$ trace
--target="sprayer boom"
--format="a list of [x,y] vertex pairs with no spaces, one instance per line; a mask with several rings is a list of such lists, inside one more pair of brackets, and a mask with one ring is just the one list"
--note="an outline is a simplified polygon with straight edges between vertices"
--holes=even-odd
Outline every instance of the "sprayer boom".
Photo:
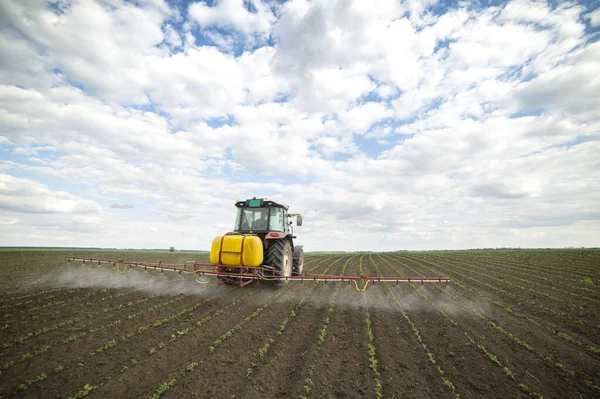
[[199,276],[217,277],[217,281],[219,285],[232,280],[237,281],[241,287],[257,280],[278,281],[295,281],[352,282],[356,283],[362,282],[367,285],[370,281],[373,285],[378,282],[412,283],[448,283],[451,279],[447,277],[426,277],[418,276],[412,277],[390,276],[369,276],[365,275],[353,276],[326,275],[302,273],[298,275],[286,276],[279,275],[272,267],[237,267],[215,264],[196,262],[188,262],[181,264],[163,264],[162,261],[155,263],[140,262],[78,257],[68,257],[68,263],[73,261],[94,264],[111,264],[117,267],[121,273],[125,273],[128,268],[136,267],[146,270],[156,270],[174,272],[181,274],[193,274],[198,282],[203,283],[209,282],[198,280]]

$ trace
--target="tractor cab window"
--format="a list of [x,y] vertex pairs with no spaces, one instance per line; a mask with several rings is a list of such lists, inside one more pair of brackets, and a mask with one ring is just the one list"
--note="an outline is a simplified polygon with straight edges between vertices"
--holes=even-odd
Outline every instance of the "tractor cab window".
[[[234,230],[239,231],[279,231],[284,232],[284,209],[275,207],[271,208],[264,207],[254,208],[243,207],[245,208],[238,208],[238,212]],[[270,219],[269,216],[269,209],[270,211]]]
[[235,230],[245,231],[256,230],[267,230],[268,224],[268,208],[238,208],[238,214],[236,220]]
[[284,219],[285,211],[281,208],[271,208],[269,224],[269,231],[275,231],[284,232],[285,230]]

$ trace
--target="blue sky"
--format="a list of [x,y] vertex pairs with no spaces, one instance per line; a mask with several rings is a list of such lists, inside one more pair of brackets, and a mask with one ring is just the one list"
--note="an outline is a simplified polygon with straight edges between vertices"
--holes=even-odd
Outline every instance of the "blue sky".
[[599,201],[600,63],[600,12],[594,2],[494,1],[490,2],[380,1],[375,8],[370,1],[271,1],[55,0],[6,1],[0,5],[0,169],[0,245],[46,245],[206,249],[213,236],[229,230],[234,219],[233,200],[264,195],[290,203],[292,211],[304,213],[305,225],[297,230],[307,250],[349,250],[440,249],[517,246],[534,247],[594,246],[600,245]]

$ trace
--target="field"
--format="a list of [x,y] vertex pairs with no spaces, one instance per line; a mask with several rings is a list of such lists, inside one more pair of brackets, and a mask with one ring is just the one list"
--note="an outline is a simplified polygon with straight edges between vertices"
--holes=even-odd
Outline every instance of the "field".
[[66,255],[172,262],[207,259],[204,253],[77,251],[0,251],[0,397],[9,397],[188,398],[362,397],[409,398],[600,398],[600,250],[521,250],[314,254],[307,255],[305,269],[315,273],[351,275],[450,276],[450,284],[369,284],[367,288],[346,283],[291,283],[279,289],[263,282],[243,288],[196,283],[192,277],[134,269],[119,272],[115,267],[66,263]]

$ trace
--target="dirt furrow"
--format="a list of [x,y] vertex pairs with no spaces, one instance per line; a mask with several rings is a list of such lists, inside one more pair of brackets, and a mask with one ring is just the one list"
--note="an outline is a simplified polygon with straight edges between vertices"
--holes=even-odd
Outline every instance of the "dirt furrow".
[[[235,396],[239,391],[240,386],[246,385],[246,379],[252,379],[253,366],[258,362],[257,353],[257,343],[270,342],[268,338],[275,337],[283,322],[289,322],[290,313],[294,311],[300,313],[304,311],[304,304],[310,302],[312,295],[318,290],[320,283],[290,283],[278,289],[283,291],[282,297],[260,316],[256,323],[238,332],[233,338],[229,339],[215,350],[208,346],[208,352],[201,356],[203,363],[185,378],[181,378],[167,396],[174,397],[180,397],[186,392],[194,392],[203,393],[195,396],[228,397]],[[213,358],[217,359],[216,363],[222,365],[217,370],[203,365]],[[211,382],[216,373],[219,379],[229,383],[216,385]],[[322,273],[326,273],[342,260],[341,256],[332,267],[325,266]],[[297,306],[302,302],[302,307]],[[293,326],[298,326],[294,322]]]
[[[522,379],[526,385],[547,397],[559,398],[582,394],[591,394],[592,390],[585,384],[585,378],[581,375],[571,375],[570,369],[578,370],[597,380],[597,376],[589,373],[593,364],[599,364],[597,359],[579,352],[564,342],[558,341],[538,329],[534,332],[497,308],[484,306],[460,295],[448,296],[439,290],[440,286],[427,286],[421,288],[422,294],[430,299],[433,306],[444,311],[459,324],[453,330],[461,330],[468,333],[477,342],[471,344],[481,345],[506,363],[514,373],[513,380]],[[488,320],[505,330],[522,342],[533,344],[532,348],[528,348],[524,345],[516,345],[513,339],[502,333],[489,324]],[[443,338],[448,338],[448,333],[432,341],[436,344],[443,344]],[[477,351],[477,346],[472,353],[485,359],[485,354]],[[492,370],[502,376],[502,369],[492,366]],[[505,378],[497,381],[499,387],[508,382]],[[465,364],[463,370],[468,370],[470,364]],[[471,387],[470,392],[474,391],[476,387]],[[449,342],[448,349],[453,346]],[[456,362],[457,367],[462,363]]]
[[[600,331],[600,326],[595,326],[591,320],[585,319],[579,319],[553,303],[548,304],[543,301],[520,291],[516,293],[506,287],[492,284],[488,285],[476,276],[471,276],[461,272],[458,276],[451,272],[453,266],[440,263],[434,264],[424,260],[405,257],[396,258],[403,262],[407,262],[410,266],[415,265],[417,268],[426,272],[434,272],[451,274],[456,279],[451,285],[466,284],[470,287],[475,283],[478,291],[484,293],[482,300],[486,296],[500,300],[508,304],[511,309],[518,309],[522,308],[524,312],[550,323],[553,328],[557,328],[561,330],[570,332],[572,335],[585,337],[588,341],[595,342]],[[480,294],[473,294],[474,297],[480,297]]]

